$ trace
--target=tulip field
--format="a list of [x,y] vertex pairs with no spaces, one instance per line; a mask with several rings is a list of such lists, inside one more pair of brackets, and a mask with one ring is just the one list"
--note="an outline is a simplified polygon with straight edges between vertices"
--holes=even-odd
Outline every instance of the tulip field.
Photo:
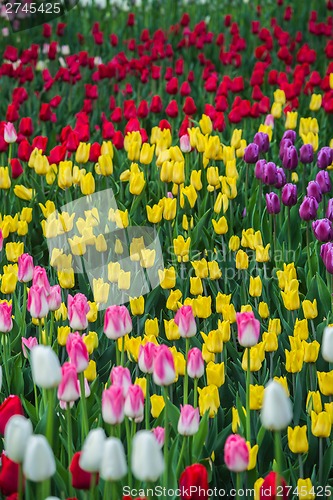
[[173,0],[84,2],[46,3],[39,1],[0,5],[0,392],[0,497],[15,500],[132,500],[141,499],[202,500],[232,498],[309,500],[333,497],[333,47],[333,0],[246,0]]

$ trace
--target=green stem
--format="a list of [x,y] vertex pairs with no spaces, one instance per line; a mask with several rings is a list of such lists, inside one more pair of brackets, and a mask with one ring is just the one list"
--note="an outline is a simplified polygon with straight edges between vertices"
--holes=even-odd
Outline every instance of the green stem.
[[239,500],[241,497],[239,493],[241,491],[242,487],[242,476],[240,472],[236,473],[236,499]]
[[275,455],[277,478],[277,484],[276,486],[278,487],[280,483],[282,475],[282,453],[281,446],[280,431],[275,431],[274,434],[274,439]]
[[306,242],[307,254],[308,268],[308,272],[309,270],[312,277],[311,263],[310,258],[310,253],[309,228],[309,223],[307,220],[306,225]]
[[325,486],[322,484],[323,474],[323,438],[319,438],[319,485],[321,486]]
[[302,459],[302,455],[300,454],[298,454],[299,466],[299,477],[302,479],[304,477],[303,464]]
[[26,319],[27,301],[27,283],[24,283],[23,292],[23,298],[22,313],[21,332],[21,337],[24,337],[25,335],[26,323]]
[[112,500],[117,497],[112,494],[110,496],[111,490],[111,482],[106,480],[104,483],[104,489],[103,500],[109,500],[111,499]]
[[52,449],[53,441],[53,435],[54,415],[55,411],[54,404],[54,390],[53,388],[51,389],[46,389],[46,396],[48,404],[47,413],[46,437]]
[[54,313],[55,312],[51,311],[50,325],[48,338],[48,342],[51,347],[52,347],[53,336],[54,322]]
[[125,337],[123,336],[121,340],[121,357],[120,362],[121,366],[124,366],[124,362],[125,346]]
[[8,395],[10,395],[10,378],[8,362],[8,357],[7,346],[8,338],[6,334],[2,334],[2,339],[3,361],[5,372],[7,385],[8,391]]
[[194,408],[197,408],[198,404],[198,378],[195,378],[194,381],[194,400],[193,404]]
[[168,447],[169,443],[169,432],[168,411],[168,390],[167,386],[163,386],[163,393],[165,405],[164,412],[164,425],[165,429],[164,450],[164,462],[165,466],[164,475],[164,486],[168,488],[168,457],[169,451]]
[[37,388],[36,384],[32,384],[34,385],[34,395],[35,405],[36,417],[38,421],[39,419],[39,408],[38,401]]
[[[132,443],[130,427],[129,422],[129,420],[126,416],[125,418],[126,437],[127,443],[127,449],[128,463],[130,463],[131,459],[131,441]],[[129,467],[128,470],[128,484],[131,488],[132,486],[132,476],[131,467]]]
[[39,338],[39,344],[43,345],[44,344],[42,336],[42,321],[40,318],[38,321]]
[[91,475],[90,488],[90,492],[89,494],[90,500],[94,500],[95,498],[96,479],[96,473],[92,473]]
[[246,386],[246,438],[250,443],[251,445],[251,431],[250,400],[250,380],[251,376],[250,365],[250,348],[247,348],[247,365]]
[[186,436],[183,436],[183,439],[180,453],[179,457],[176,471],[176,475],[177,479],[178,479],[182,470],[182,463],[184,456],[186,445]]
[[[68,463],[70,466],[72,459],[73,453],[73,449],[72,428],[72,421],[70,404],[68,403],[67,402],[66,409],[67,429],[67,443],[68,447],[67,451],[68,455]],[[69,490],[71,490],[71,483],[70,474],[69,477]]]
[[85,393],[84,372],[81,372],[80,374],[79,372],[80,392],[81,392],[80,396],[82,413],[82,422],[81,433],[82,445],[89,431],[88,418],[86,400]]
[[187,367],[188,357],[189,345],[190,339],[187,337],[185,340],[186,344],[185,351],[185,357],[186,365],[184,379],[184,390],[183,401],[184,405],[188,403],[188,376]]
[[23,498],[23,469],[22,464],[18,464],[18,500],[22,500]]
[[148,431],[150,428],[150,380],[151,376],[148,372],[146,378],[146,390],[145,409],[145,426]]
[[120,364],[120,352],[118,346],[118,342],[116,339],[115,343],[116,359],[116,365],[119,366]]
[[291,213],[291,207],[288,206],[287,209],[287,216],[288,234],[288,249],[290,252],[291,246],[291,216],[290,211]]

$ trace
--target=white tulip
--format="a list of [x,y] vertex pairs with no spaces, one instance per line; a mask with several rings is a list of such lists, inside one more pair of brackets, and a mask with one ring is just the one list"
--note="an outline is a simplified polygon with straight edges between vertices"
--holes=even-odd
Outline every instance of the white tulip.
[[292,404],[285,390],[281,384],[275,380],[271,380],[267,385],[264,391],[263,402],[261,413],[261,421],[264,428],[277,431],[287,428],[293,417]]
[[57,356],[50,346],[38,345],[31,350],[31,362],[32,376],[35,384],[45,389],[53,388],[58,386],[62,378],[60,363]]
[[87,472],[95,473],[99,472],[101,464],[104,446],[106,438],[105,431],[101,428],[97,428],[90,431],[84,442],[81,455],[79,460],[79,464],[81,468]]
[[27,446],[28,441],[33,431],[32,424],[30,420],[21,415],[13,415],[9,420],[5,428],[5,434],[4,436],[5,440],[4,444],[8,457],[13,461],[17,463],[22,463],[23,461]]
[[323,359],[328,362],[333,363],[333,327],[325,327],[323,333],[321,351]]
[[122,479],[127,473],[127,464],[123,446],[122,442],[119,439],[111,437],[106,440],[104,446],[101,464],[100,469],[100,475],[104,480],[109,481],[118,481]]
[[27,447],[23,463],[23,468],[24,476],[29,480],[35,482],[41,482],[46,480],[53,476],[56,471],[56,466],[53,452],[45,436],[41,435],[31,435],[27,443]]
[[149,431],[142,430],[135,434],[132,444],[131,467],[133,473],[136,478],[142,481],[155,482],[161,475],[164,470],[164,461],[161,449],[154,435]]

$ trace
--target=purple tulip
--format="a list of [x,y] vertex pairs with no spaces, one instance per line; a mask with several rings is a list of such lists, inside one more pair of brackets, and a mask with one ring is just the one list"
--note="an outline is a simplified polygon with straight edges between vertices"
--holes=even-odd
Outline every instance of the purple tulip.
[[259,158],[259,149],[258,145],[254,143],[250,143],[245,149],[244,154],[244,161],[249,164],[253,164],[257,162]]
[[261,159],[256,162],[255,169],[255,177],[260,180],[264,179],[263,178],[264,167],[266,164],[267,163],[265,159]]
[[318,203],[316,199],[312,196],[308,197],[309,196],[305,196],[303,201],[300,206],[299,210],[299,214],[302,220],[306,221],[313,220],[316,218],[318,207]]
[[315,181],[319,184],[322,193],[324,194],[330,191],[332,187],[331,181],[330,178],[328,171],[324,170],[321,170],[317,173]]
[[288,139],[294,144],[296,140],[296,132],[293,130],[286,130],[283,135],[281,140]]
[[280,141],[279,150],[279,156],[280,160],[283,160],[285,150],[289,147],[294,145],[290,139],[286,138],[287,139],[283,139]]
[[326,146],[326,147],[321,148],[317,156],[317,164],[318,168],[322,170],[327,168],[332,163],[333,159],[333,151],[330,147]]
[[269,162],[264,165],[262,177],[263,182],[268,185],[273,185],[276,183],[277,179],[276,171],[276,167],[275,163],[271,162]]
[[311,181],[308,183],[307,190],[307,196],[310,197],[312,196],[313,197],[317,200],[318,203],[320,203],[322,199],[322,192],[319,184],[315,181]]
[[284,185],[282,189],[281,196],[282,203],[286,206],[290,207],[296,205],[297,201],[297,188],[295,184],[289,183]]
[[305,144],[301,146],[300,151],[300,161],[304,164],[312,163],[313,161],[314,155],[313,146],[310,144]]
[[333,231],[332,224],[330,220],[326,218],[322,219],[319,219],[312,222],[312,228],[315,236],[318,241],[325,243],[333,239]]
[[273,192],[269,192],[271,193],[266,194],[266,202],[267,212],[270,214],[276,214],[280,212],[280,200],[277,194]]
[[326,243],[321,246],[320,253],[320,255],[328,272],[333,275],[333,243]]
[[253,142],[258,145],[259,149],[259,152],[266,153],[269,149],[270,145],[269,138],[267,134],[262,132],[259,132],[255,134]]
[[333,198],[332,198],[328,200],[328,205],[326,211],[326,216],[332,223],[333,221]]
[[286,184],[286,176],[284,171],[283,168],[278,167],[276,170],[276,180],[275,186],[278,190]]
[[298,156],[296,148],[292,144],[292,146],[287,147],[284,151],[282,162],[282,164],[284,168],[289,170],[293,170],[297,167],[298,163]]

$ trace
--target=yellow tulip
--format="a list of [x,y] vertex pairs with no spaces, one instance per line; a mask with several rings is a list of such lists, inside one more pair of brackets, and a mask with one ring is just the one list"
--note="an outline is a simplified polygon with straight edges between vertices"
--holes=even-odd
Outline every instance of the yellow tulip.
[[58,185],[61,189],[65,189],[71,187],[73,183],[73,163],[70,161],[62,161],[59,163],[58,178]]
[[273,332],[265,332],[263,335],[263,341],[265,345],[265,351],[268,352],[275,352],[278,348],[278,340],[277,335]]
[[83,176],[80,181],[80,188],[83,195],[89,195],[94,193],[95,191],[95,181],[93,176],[91,172],[89,172]]
[[215,261],[212,261],[208,262],[209,278],[212,280],[217,280],[221,278],[222,274],[222,272],[220,268],[219,267],[218,262],[214,260]]
[[[11,185],[11,181],[8,167],[0,167],[0,189],[4,189],[5,190],[9,189]],[[15,186],[14,191],[15,193],[15,190],[16,186]]]
[[221,331],[217,329],[218,330],[211,330],[207,336],[204,332],[200,332],[208,351],[214,353],[221,353],[223,349],[223,340]]
[[170,199],[172,198],[164,198],[163,209],[163,218],[168,221],[170,221],[174,219],[176,215],[177,204],[177,200],[176,198]]
[[5,247],[6,257],[9,262],[14,262],[14,263],[18,262],[18,258],[24,253],[24,243],[22,242],[8,242]]
[[205,297],[199,295],[197,298],[193,299],[193,305],[194,313],[198,318],[205,319],[209,317],[212,313],[211,305],[211,301],[212,297],[210,296]]
[[196,191],[200,191],[202,189],[201,172],[202,172],[201,170],[197,171],[198,170],[192,170],[191,173],[190,180],[190,184],[194,187]]
[[309,445],[307,437],[307,426],[305,425],[301,427],[297,426],[294,428],[288,427],[288,445],[291,451],[296,454],[301,453],[307,453],[309,449]]
[[256,468],[257,457],[259,448],[258,444],[255,444],[252,448],[250,442],[246,441],[248,442],[246,443],[249,451],[249,463],[247,469],[248,470],[252,470]]
[[238,432],[240,425],[240,420],[238,410],[234,407],[232,407],[232,431],[234,434],[238,433]]
[[88,334],[83,336],[82,339],[86,346],[89,354],[92,354],[94,350],[98,347],[99,342],[98,341],[98,336],[96,332],[90,331]]
[[309,106],[310,111],[317,111],[321,108],[322,102],[322,95],[320,94],[312,94]]
[[208,277],[209,270],[208,268],[208,264],[206,259],[202,258],[201,260],[195,261],[191,261],[191,264],[195,272],[196,277],[203,279]]
[[87,381],[91,382],[96,379],[97,376],[96,363],[94,360],[90,360],[88,366],[86,370],[84,370],[84,375],[87,380]]
[[159,270],[158,271],[160,283],[161,288],[166,289],[170,289],[175,287],[176,281],[176,274],[175,269],[172,265],[169,269]]
[[236,258],[236,268],[239,270],[245,270],[247,269],[249,264],[249,260],[248,255],[241,249],[237,251]]
[[329,372],[317,372],[318,381],[319,387],[320,392],[325,396],[332,396],[333,394],[333,370]]
[[177,340],[180,338],[180,335],[178,327],[174,321],[174,319],[168,320],[164,320],[164,326],[166,338],[170,341]]
[[231,137],[230,144],[232,148],[238,149],[240,146],[241,141],[242,137],[242,129],[234,129]]
[[302,307],[305,319],[314,319],[318,316],[317,301],[315,298],[312,303],[310,300],[304,300],[302,303]]
[[4,274],[3,275],[1,281],[1,286],[0,290],[2,294],[10,294],[14,292],[16,288],[17,280],[18,282],[17,274],[13,272],[8,272]]
[[153,207],[146,205],[147,217],[149,222],[156,224],[160,222],[162,218],[162,216],[163,210],[161,206],[155,204]]
[[259,297],[262,293],[262,282],[260,276],[254,277],[250,276],[250,280],[249,291],[250,296],[255,297]]
[[229,249],[234,252],[235,252],[239,249],[240,245],[240,239],[237,235],[233,235],[229,240]]
[[221,313],[224,321],[229,321],[231,324],[236,322],[236,312],[235,308],[233,304],[226,304],[222,306],[222,310]]
[[298,496],[300,500],[312,500],[316,498],[316,497],[312,483],[310,478],[309,478],[304,479],[300,478],[297,480],[297,484]]
[[148,165],[152,162],[153,156],[155,149],[155,144],[151,145],[148,143],[144,143],[141,148],[139,161],[143,164]]
[[319,391],[309,391],[307,396],[306,405],[306,409],[309,414],[313,411],[317,413],[323,412],[322,411],[322,406],[321,395]]
[[86,143],[80,142],[77,150],[75,155],[75,159],[76,163],[87,163],[89,159],[90,149],[91,145],[88,143]]
[[201,119],[199,121],[199,125],[201,130],[204,135],[209,134],[212,132],[213,128],[212,123],[210,117],[204,114],[203,114]]
[[308,343],[304,341],[303,340],[304,354],[304,362],[309,363],[315,363],[317,360],[319,354],[320,346],[319,342],[315,341]]
[[98,158],[98,163],[96,163],[95,168],[95,172],[99,175],[105,176],[109,176],[112,175],[113,171],[113,162],[111,156],[108,154],[101,154]]
[[210,385],[203,388],[198,388],[199,396],[199,405],[200,415],[203,416],[209,410],[209,417],[212,418],[215,416],[220,406],[220,401],[218,389],[216,385]]
[[131,194],[139,196],[143,190],[145,186],[146,182],[144,178],[144,174],[145,173],[141,172],[132,176],[131,175],[129,189]]
[[286,115],[285,128],[286,129],[295,129],[297,125],[298,112],[294,112],[288,111]]
[[302,320],[296,319],[294,326],[294,337],[296,337],[300,339],[301,340],[307,340],[309,335],[308,324],[307,318]]
[[188,262],[189,260],[189,252],[191,240],[190,236],[185,240],[183,236],[179,234],[178,238],[173,240],[174,250],[174,252],[177,257],[178,262]]
[[262,319],[266,319],[268,318],[270,313],[269,311],[268,304],[265,302],[261,301],[259,304],[258,310],[259,314]]
[[250,388],[250,410],[260,410],[262,407],[264,391],[264,386],[258,385],[252,385],[251,383]]
[[98,307],[96,303],[96,302],[87,301],[90,308],[86,316],[89,323],[92,323],[96,321],[98,316]]
[[311,414],[311,431],[314,436],[322,438],[326,438],[330,436],[332,425],[330,417],[328,413],[324,411],[317,414],[316,412],[312,411]]
[[151,414],[153,418],[158,418],[165,406],[165,402],[163,396],[160,396],[155,394],[150,397],[151,407]]
[[64,346],[66,345],[68,335],[71,333],[71,330],[69,326],[59,326],[57,330],[57,340],[59,345]]
[[144,329],[145,327],[145,334],[148,336],[152,335],[156,337],[157,337],[159,333],[159,330],[158,319],[156,318],[152,319],[146,319]]
[[290,373],[297,373],[301,371],[303,366],[304,354],[305,353],[301,350],[290,350],[292,351],[285,350],[286,360],[286,371]]
[[222,320],[218,320],[218,330],[221,332],[223,344],[229,341],[230,340],[231,332],[230,321],[226,320],[220,321]]
[[35,195],[35,190],[28,188],[22,185],[18,185],[17,183],[14,188],[14,194],[19,198],[25,201],[30,201]]
[[131,273],[130,271],[126,272],[125,271],[121,269],[119,272],[118,281],[118,288],[121,290],[128,290],[130,287],[131,277]]
[[182,296],[182,292],[179,290],[171,290],[168,298],[166,304],[167,309],[174,311],[178,311],[177,310],[179,307],[179,302]]
[[220,387],[224,384],[225,380],[225,377],[224,362],[218,364],[211,361],[206,367],[206,371],[207,383],[209,385],[214,385],[218,387]]
[[229,305],[231,300],[231,294],[227,295],[220,292],[219,291],[216,297],[216,312],[221,313],[223,305]]
[[269,252],[270,248],[270,244],[267,244],[265,247],[261,245],[256,246],[255,250],[256,252],[256,261],[261,263],[266,262],[268,262],[270,259]]
[[144,314],[144,304],[145,304],[143,295],[142,297],[141,295],[140,297],[130,298],[130,304],[131,314],[134,315],[140,315]]
[[213,219],[212,218],[212,223],[214,230],[216,234],[221,235],[226,234],[228,231],[228,224],[226,219],[223,215],[218,221],[216,221]]
[[65,289],[69,289],[73,288],[75,284],[74,271],[71,267],[70,269],[67,269],[59,270],[57,274],[58,276],[58,280],[61,287]]
[[106,282],[104,282],[103,278],[95,279],[94,277],[93,282],[93,291],[94,301],[99,304],[105,304],[108,300],[110,288],[110,284]]

